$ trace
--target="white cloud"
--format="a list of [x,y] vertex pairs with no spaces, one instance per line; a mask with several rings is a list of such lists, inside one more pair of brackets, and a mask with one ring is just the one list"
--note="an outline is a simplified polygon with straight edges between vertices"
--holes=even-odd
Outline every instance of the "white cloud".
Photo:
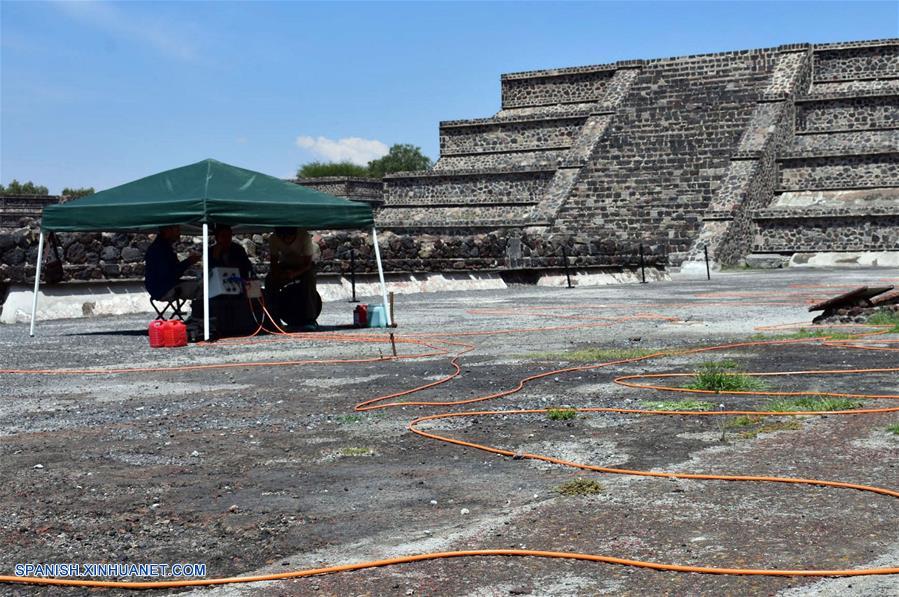
[[193,63],[197,58],[195,46],[191,43],[171,34],[173,28],[168,24],[150,21],[143,17],[132,18],[112,3],[95,1],[55,1],[54,6],[74,20],[79,21],[95,28],[124,39],[137,41],[150,46],[162,53],[176,59]]
[[347,161],[360,165],[366,165],[369,161],[379,158],[388,153],[389,149],[387,145],[377,140],[373,140],[356,137],[351,137],[335,140],[320,136],[315,138],[308,136],[299,136],[296,140],[297,146],[310,152],[317,157],[330,161]]

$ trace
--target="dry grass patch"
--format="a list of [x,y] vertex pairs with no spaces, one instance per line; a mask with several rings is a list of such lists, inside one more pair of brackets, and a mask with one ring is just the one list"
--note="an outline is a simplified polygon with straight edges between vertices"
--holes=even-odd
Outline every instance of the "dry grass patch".
[[556,489],[559,494],[568,497],[594,495],[600,493],[604,490],[603,486],[595,480],[578,477],[559,485]]

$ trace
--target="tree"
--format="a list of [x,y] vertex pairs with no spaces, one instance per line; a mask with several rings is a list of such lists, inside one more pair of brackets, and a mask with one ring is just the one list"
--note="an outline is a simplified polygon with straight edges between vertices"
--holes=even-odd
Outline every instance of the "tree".
[[404,171],[419,171],[429,169],[432,165],[431,159],[424,155],[419,147],[409,144],[394,144],[385,156],[368,163],[369,176],[380,178],[389,173]]
[[301,178],[336,177],[342,176],[357,177],[369,177],[369,170],[367,167],[358,165],[347,161],[341,162],[323,162],[315,161],[303,165],[298,169],[297,176]]
[[7,187],[0,184],[0,194],[7,195],[38,195],[45,196],[49,195],[47,187],[35,185],[33,182],[29,181],[21,183],[14,178]]
[[67,187],[62,190],[62,195],[68,196],[71,199],[73,199],[93,194],[95,193],[95,189],[93,187],[83,188],[71,188]]

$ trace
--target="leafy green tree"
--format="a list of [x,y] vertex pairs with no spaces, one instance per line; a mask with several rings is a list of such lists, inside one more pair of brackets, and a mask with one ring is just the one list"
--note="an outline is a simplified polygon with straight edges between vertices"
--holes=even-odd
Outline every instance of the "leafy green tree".
[[367,167],[358,165],[347,161],[341,162],[323,162],[315,161],[303,165],[298,169],[297,176],[301,178],[336,177],[342,176],[357,177],[369,177],[369,170]]
[[368,162],[368,169],[371,177],[380,178],[389,173],[404,171],[419,171],[429,169],[432,165],[431,159],[424,155],[419,147],[409,144],[394,144],[385,156]]
[[7,195],[38,195],[45,196],[49,195],[47,187],[36,185],[31,181],[21,183],[14,178],[7,187],[0,184],[0,194]]
[[95,189],[93,187],[81,188],[71,188],[67,187],[62,190],[62,195],[68,196],[72,199],[90,195],[95,193]]

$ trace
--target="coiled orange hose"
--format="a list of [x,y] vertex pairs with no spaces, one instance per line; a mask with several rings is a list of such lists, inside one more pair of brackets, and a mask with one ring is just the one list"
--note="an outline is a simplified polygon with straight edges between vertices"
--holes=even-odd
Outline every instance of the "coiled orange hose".
[[[898,350],[870,344],[873,336],[884,334],[887,330],[867,325],[873,331],[858,333],[850,341],[819,338],[732,343],[677,351],[662,351],[644,356],[558,369],[528,376],[509,389],[474,398],[452,401],[398,401],[404,397],[446,383],[461,374],[458,358],[475,349],[475,345],[447,340],[448,337],[495,335],[606,326],[616,322],[635,319],[674,320],[652,313],[622,318],[598,318],[579,315],[564,317],[580,320],[576,325],[423,335],[415,337],[396,338],[397,343],[425,346],[433,351],[395,357],[232,363],[147,368],[40,370],[0,369],[0,374],[38,374],[42,375],[130,373],[160,371],[187,371],[235,367],[286,366],[337,363],[362,363],[383,360],[423,358],[447,354],[456,349],[450,361],[454,371],[439,380],[358,403],[354,410],[363,411],[400,406],[449,406],[474,403],[512,395],[522,390],[528,383],[551,376],[619,365],[676,355],[685,355],[744,347],[806,343],[871,350]],[[171,581],[132,582],[0,576],[0,582],[26,584],[132,589],[175,588],[291,579],[446,558],[495,556],[557,558],[623,565],[664,571],[730,575],[823,577],[899,574],[899,567],[847,569],[803,569],[725,568],[679,565],[593,554],[519,549],[486,549],[427,553],[381,560],[263,575]],[[428,439],[515,458],[539,460],[563,466],[602,473],[679,479],[783,483],[851,489],[899,499],[899,491],[873,486],[836,481],[786,477],[655,472],[594,466],[537,454],[521,453],[457,439],[419,429],[420,424],[435,420],[466,417],[505,416],[545,413],[547,409],[493,410],[433,414],[415,418],[406,427],[413,433]],[[739,410],[709,412],[610,408],[577,408],[578,413],[605,412],[663,416],[775,415],[780,416],[825,414],[852,415],[899,411],[898,407],[820,412],[778,412]],[[669,392],[716,393],[707,391],[646,383],[635,381],[689,376],[683,372],[620,376],[613,381],[623,386]],[[749,373],[756,376],[845,375],[899,372],[897,368],[794,371]],[[896,401],[899,395],[884,394],[752,391],[720,393],[777,396],[820,395]],[[286,337],[346,342],[386,342],[384,337],[372,335],[310,334],[289,334],[277,328]],[[483,314],[506,314],[506,310],[479,310]],[[879,345],[897,342],[878,338]],[[264,330],[262,324],[251,337]]]

